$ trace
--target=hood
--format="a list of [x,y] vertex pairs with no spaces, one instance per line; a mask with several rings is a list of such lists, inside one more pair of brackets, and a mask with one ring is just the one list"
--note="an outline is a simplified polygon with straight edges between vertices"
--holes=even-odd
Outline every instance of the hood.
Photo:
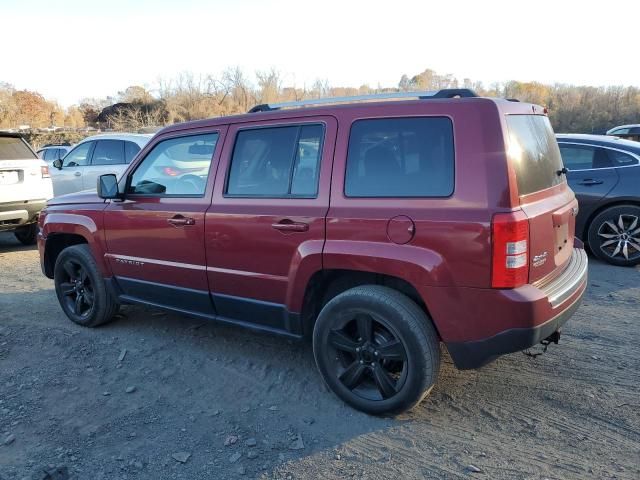
[[79,192],[63,195],[50,199],[47,204],[50,206],[60,205],[75,204],[100,204],[105,203],[105,200],[100,198],[95,190],[88,190]]

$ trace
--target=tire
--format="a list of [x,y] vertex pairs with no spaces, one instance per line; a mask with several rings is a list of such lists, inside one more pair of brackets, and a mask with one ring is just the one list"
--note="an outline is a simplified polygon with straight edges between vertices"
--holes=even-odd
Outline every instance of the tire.
[[89,246],[84,244],[67,247],[59,255],[54,266],[54,279],[56,294],[63,310],[69,319],[78,324],[87,327],[95,327],[110,321],[118,311],[119,304],[107,287],[92,255]]
[[588,231],[588,238],[589,246],[595,256],[604,261],[617,266],[633,266],[640,263],[640,207],[633,205],[621,205],[608,208],[599,213],[590,223]]
[[14,235],[23,245],[33,245],[36,243],[37,239],[38,225],[35,223],[29,225],[21,227],[15,230]]
[[353,288],[338,295],[325,305],[319,315],[313,331],[313,350],[317,366],[327,386],[340,398],[355,409],[374,415],[395,415],[409,410],[418,404],[430,392],[436,381],[440,366],[440,345],[438,336],[430,319],[414,302],[402,293],[384,286],[367,285]]

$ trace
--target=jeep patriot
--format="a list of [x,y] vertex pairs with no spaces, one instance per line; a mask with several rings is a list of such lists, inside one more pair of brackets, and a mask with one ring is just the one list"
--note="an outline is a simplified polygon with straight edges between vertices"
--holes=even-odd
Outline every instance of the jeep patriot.
[[353,407],[372,414],[395,414],[412,408],[430,392],[438,376],[442,344],[446,347],[458,369],[479,368],[503,354],[523,350],[542,342],[558,341],[560,328],[578,308],[587,283],[587,257],[574,231],[578,204],[567,184],[559,149],[544,108],[536,105],[478,96],[465,89],[309,100],[276,105],[259,105],[246,114],[178,124],[163,128],[137,155],[120,178],[105,174],[98,179],[97,190],[53,198],[40,216],[38,242],[43,273],[54,280],[56,293],[65,315],[78,324],[93,328],[112,319],[121,304],[144,304],[194,316],[312,340],[314,356],[322,378],[335,394]]

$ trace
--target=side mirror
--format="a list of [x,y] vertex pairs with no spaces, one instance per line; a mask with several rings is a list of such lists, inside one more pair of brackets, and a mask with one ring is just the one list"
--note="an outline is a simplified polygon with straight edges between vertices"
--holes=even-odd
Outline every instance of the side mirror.
[[63,165],[62,161],[61,159],[57,159],[53,161],[52,165],[59,170],[61,170]]
[[118,189],[118,185],[117,178],[115,174],[104,174],[99,177],[97,183],[97,193],[100,198],[105,199],[115,199],[120,198]]

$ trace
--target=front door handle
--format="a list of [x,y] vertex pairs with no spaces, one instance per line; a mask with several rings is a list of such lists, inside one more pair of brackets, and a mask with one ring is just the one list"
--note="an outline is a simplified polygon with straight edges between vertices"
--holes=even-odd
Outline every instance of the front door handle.
[[272,224],[272,228],[280,231],[287,232],[305,232],[309,230],[309,224],[301,222],[296,222],[286,219],[280,222]]
[[179,214],[167,220],[168,223],[175,227],[190,226],[195,225],[195,219],[190,217],[186,217],[182,215]]
[[578,184],[587,186],[592,185],[598,185],[603,183],[603,181],[602,180],[592,179],[585,179],[579,182],[578,183]]
[[74,176],[78,177],[81,176],[81,172],[77,171],[74,173]]

